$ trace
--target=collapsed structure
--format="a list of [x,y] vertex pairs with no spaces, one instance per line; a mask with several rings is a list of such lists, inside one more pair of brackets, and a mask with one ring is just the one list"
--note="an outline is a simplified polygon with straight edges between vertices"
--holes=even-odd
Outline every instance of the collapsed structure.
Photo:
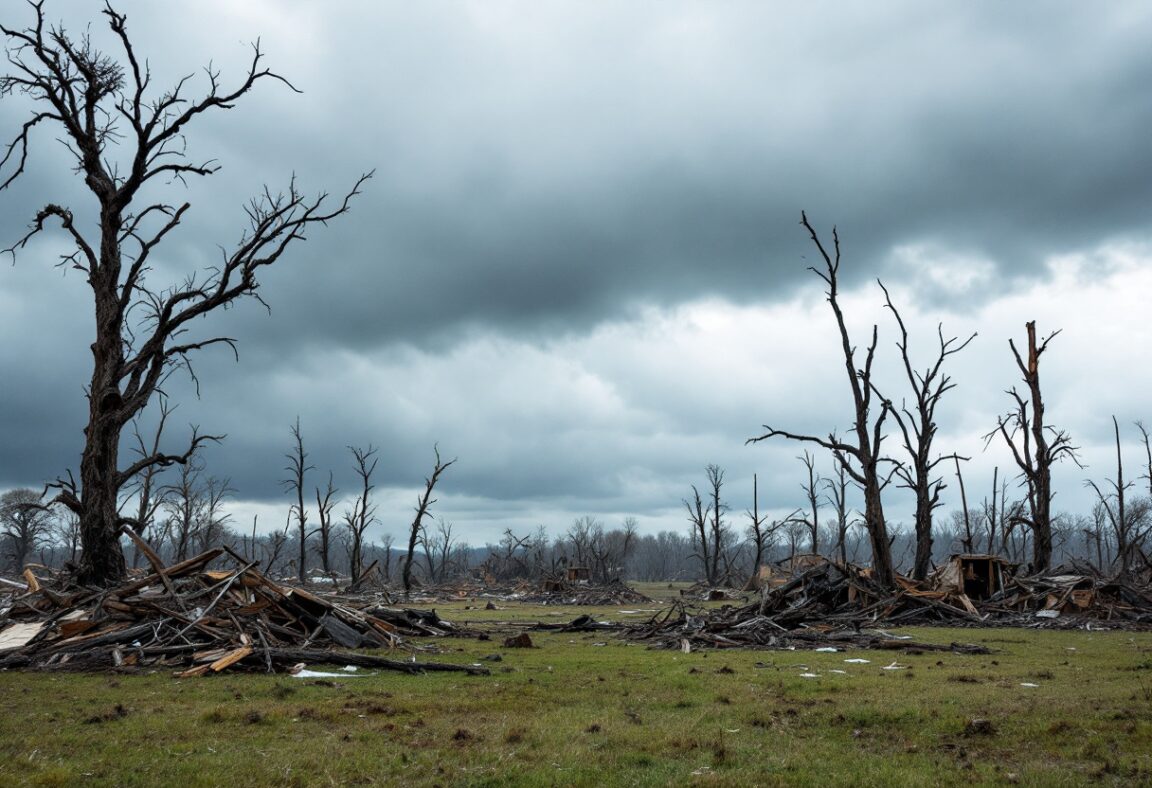
[[[446,671],[487,674],[485,667],[416,661],[417,652],[435,649],[414,644],[409,638],[451,635],[487,639],[489,634],[443,621],[434,610],[396,609],[386,591],[338,595],[281,584],[260,573],[254,563],[225,548],[217,548],[167,568],[149,554],[153,571],[112,588],[98,590],[45,582],[26,570],[23,583],[5,581],[9,601],[0,600],[0,667],[58,670],[170,669],[183,678],[231,670],[285,671],[304,663],[335,663],[409,672]],[[609,629],[661,648],[842,648],[950,650],[972,653],[983,647],[967,644],[938,645],[910,642],[881,628],[908,625],[1144,628],[1152,625],[1152,593],[1146,580],[1123,581],[1073,569],[1034,576],[1015,575],[1012,563],[994,555],[951,555],[924,583],[897,576],[895,591],[877,584],[870,569],[816,555],[797,555],[760,576],[759,595],[700,587],[688,590],[672,605],[641,624],[610,623],[584,615],[567,624],[536,624],[533,629],[571,632]],[[594,587],[578,576],[496,587],[481,583],[422,588],[413,603],[468,600],[507,604],[613,605],[653,601],[620,582]],[[695,606],[697,601],[744,601],[744,605]],[[403,659],[363,653],[362,649],[402,652]],[[233,569],[208,569],[217,558],[233,560]]]
[[[909,648],[908,644],[876,628],[900,625],[1059,627],[1104,626],[1138,628],[1152,625],[1152,593],[1147,582],[1128,582],[1063,569],[1034,577],[1014,575],[1011,563],[995,555],[952,555],[923,584],[897,575],[895,592],[876,584],[869,569],[815,555],[798,555],[761,576],[761,598],[749,605],[698,612],[681,605],[633,629],[632,635],[666,648],[725,647],[811,648],[820,647]],[[917,643],[924,650],[938,647]]]
[[[148,667],[176,669],[179,677],[198,676],[230,669],[285,671],[302,662],[331,662],[407,672],[446,671],[487,674],[487,668],[415,661],[416,648],[403,641],[407,636],[445,634],[456,629],[431,611],[395,610],[380,606],[356,609],[299,588],[282,586],[266,577],[252,563],[232,553],[238,567],[230,570],[210,570],[205,567],[229,551],[220,547],[167,568],[153,560],[153,573],[112,588],[57,590],[42,584],[27,572],[28,589],[0,611],[0,667],[75,670]],[[356,653],[360,648],[403,650],[412,656],[402,660]]]

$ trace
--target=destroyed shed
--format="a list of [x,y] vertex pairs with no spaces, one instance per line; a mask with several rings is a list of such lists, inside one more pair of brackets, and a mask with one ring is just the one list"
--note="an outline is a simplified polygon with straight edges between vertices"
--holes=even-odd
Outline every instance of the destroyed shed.
[[1011,576],[1012,563],[1001,557],[985,554],[953,554],[948,560],[937,568],[928,579],[933,590],[965,595],[969,600],[985,600],[993,597],[1006,587],[1006,578]]

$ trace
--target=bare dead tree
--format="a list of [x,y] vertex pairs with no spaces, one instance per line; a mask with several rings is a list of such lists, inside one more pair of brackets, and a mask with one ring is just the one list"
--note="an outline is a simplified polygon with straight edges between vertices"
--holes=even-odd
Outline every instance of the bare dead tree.
[[[709,538],[711,542],[711,554],[712,562],[709,582],[716,583],[723,579],[727,579],[730,569],[727,553],[728,528],[723,516],[729,507],[722,501],[721,492],[724,482],[724,472],[718,465],[710,464],[705,468],[711,495],[711,519],[709,525]],[[722,561],[725,571],[721,572]]]
[[[1116,477],[1105,481],[1111,489],[1107,494],[1094,480],[1086,480],[1086,484],[1095,492],[1100,510],[1110,528],[1116,548],[1114,566],[1121,576],[1128,575],[1148,533],[1152,522],[1150,515],[1148,497],[1139,497],[1132,501],[1128,493],[1135,486],[1133,482],[1125,482],[1119,429],[1117,419],[1113,416],[1116,456]],[[1100,569],[1104,568],[1101,560]]]
[[588,547],[591,560],[591,576],[594,582],[607,583],[614,579],[619,579],[619,574],[628,560],[634,547],[638,530],[638,524],[635,518],[627,517],[619,529],[605,530],[602,524],[596,521]]
[[682,501],[686,508],[691,526],[692,543],[694,547],[694,556],[700,560],[704,571],[705,581],[712,585],[714,578],[711,568],[714,564],[710,542],[708,536],[708,525],[711,505],[705,503],[696,486],[692,485],[693,496],[691,500],[686,499]]
[[808,531],[810,539],[810,553],[815,554],[819,553],[819,501],[818,488],[822,480],[815,470],[815,459],[811,452],[805,450],[803,456],[799,458],[805,467],[807,480],[800,485],[810,506],[807,515],[801,519]]
[[322,494],[319,487],[315,488],[319,524],[317,530],[319,541],[318,553],[320,557],[322,570],[326,574],[330,574],[332,570],[330,559],[333,535],[333,523],[332,512],[336,503],[334,497],[338,491],[334,486],[333,475],[330,470],[326,491]]
[[270,575],[275,573],[285,547],[288,541],[288,537],[286,531],[276,530],[268,534],[264,543],[263,556],[263,564],[266,572]]
[[954,454],[953,458],[955,463],[956,475],[960,492],[962,505],[962,519],[964,530],[964,537],[962,543],[962,548],[965,553],[973,553],[975,549],[974,544],[974,536],[972,527],[971,516],[968,505],[963,477],[960,464],[960,457]]
[[[1143,422],[1136,422],[1136,429],[1140,431],[1140,441],[1144,447],[1144,472],[1140,476],[1149,487],[1149,492],[1146,499],[1152,507],[1152,444],[1149,440],[1149,432],[1145,428]],[[1145,567],[1152,567],[1152,563],[1144,550],[1143,543],[1134,548],[1134,552],[1138,553],[1140,559],[1143,559]],[[1145,530],[1144,537],[1152,536],[1149,530]]]
[[202,515],[194,531],[198,553],[202,553],[222,543],[228,532],[227,526],[232,517],[224,508],[224,500],[236,492],[229,479],[210,476],[205,480],[202,491],[203,499]]
[[834,478],[824,480],[827,491],[826,499],[832,507],[836,541],[833,547],[833,554],[837,555],[842,564],[847,564],[848,560],[847,547],[847,535],[852,522],[848,500],[849,477],[843,465],[836,463],[836,474]]
[[289,519],[295,519],[299,543],[298,548],[297,579],[304,583],[306,575],[307,542],[309,535],[307,528],[308,514],[304,502],[306,473],[315,467],[307,463],[307,454],[303,442],[299,416],[296,419],[290,429],[292,440],[292,446],[289,452],[284,455],[288,462],[284,469],[290,475],[280,483],[286,491],[295,495],[295,502],[290,506]]
[[538,524],[525,544],[525,552],[527,576],[533,579],[540,579],[546,572],[554,574],[558,567],[556,552],[548,535],[547,530],[543,524]]
[[392,555],[394,536],[390,533],[385,533],[381,540],[381,543],[378,549],[378,553],[382,555],[380,561],[383,571],[383,583],[387,586],[391,584],[393,564]]
[[506,528],[498,544],[490,547],[490,553],[481,566],[481,572],[495,579],[505,580],[518,578],[527,579],[538,579],[541,571],[545,568],[541,559],[547,543],[547,536],[542,526],[535,531],[523,536],[516,535],[510,528]]
[[1108,516],[1105,507],[1101,501],[1097,500],[1092,508],[1090,516],[1084,517],[1079,525],[1080,531],[1083,536],[1086,549],[1090,560],[1093,553],[1095,554],[1095,566],[1102,569],[1107,566],[1111,557],[1106,551],[1106,533],[1109,527]]
[[865,506],[864,521],[872,551],[873,578],[884,588],[896,587],[890,542],[883,510],[882,491],[888,480],[880,470],[884,459],[881,447],[884,436],[884,421],[893,408],[890,401],[882,399],[877,416],[872,420],[872,368],[877,342],[877,327],[873,326],[871,341],[866,351],[863,366],[856,368],[855,353],[838,300],[838,275],[841,259],[840,243],[837,230],[833,229],[833,250],[830,254],[808,220],[806,214],[802,213],[802,222],[825,263],[824,270],[809,267],[827,286],[826,296],[834,314],[839,332],[846,371],[854,404],[853,442],[842,440],[833,432],[826,438],[789,432],[764,425],[765,433],[748,441],[752,443],[775,437],[816,444],[830,451],[851,477],[863,490]]
[[163,536],[167,540],[172,557],[178,562],[188,559],[192,545],[193,534],[202,504],[201,485],[200,477],[204,467],[200,458],[194,457],[180,465],[178,476],[175,480],[164,486],[162,494],[166,516],[163,526]]
[[1052,502],[1051,471],[1053,464],[1066,457],[1079,465],[1077,450],[1066,432],[1052,428],[1045,423],[1045,412],[1039,373],[1039,361],[1052,339],[1060,333],[1058,329],[1038,344],[1034,320],[1026,324],[1027,340],[1027,359],[1023,358],[1010,337],[1009,344],[1028,391],[1028,396],[1024,397],[1014,387],[1007,392],[1014,401],[1014,409],[998,418],[997,427],[985,436],[986,445],[997,435],[1001,436],[1010,449],[1026,486],[1028,507],[1027,515],[1021,514],[1018,521],[1030,529],[1033,539],[1032,572],[1043,572],[1050,566],[1052,553]]
[[[130,496],[135,496],[136,502],[134,521],[129,524],[136,534],[146,541],[150,541],[151,536],[150,531],[154,529],[156,517],[164,503],[163,498],[159,493],[158,480],[165,467],[159,464],[155,464],[144,468],[126,487]],[[169,405],[167,397],[162,394],[159,397],[159,414],[157,424],[150,442],[146,443],[140,432],[138,419],[133,419],[133,438],[135,442],[133,450],[137,457],[142,458],[160,453],[160,445],[167,420],[175,407]],[[137,567],[142,554],[139,547],[134,541],[132,563],[133,568]]]
[[754,473],[753,484],[753,510],[745,512],[750,521],[747,532],[748,538],[752,545],[753,550],[752,571],[746,586],[750,589],[758,586],[760,572],[763,565],[765,556],[771,546],[776,534],[785,523],[794,521],[800,510],[795,510],[781,520],[768,521],[760,514],[758,506],[758,477]]
[[42,506],[40,493],[32,489],[18,488],[7,491],[0,498],[0,560],[0,567],[5,563],[17,572],[21,571],[27,558],[43,543],[50,539],[55,521],[53,514]]
[[982,505],[982,515],[987,531],[986,553],[992,554],[996,548],[996,540],[997,528],[1003,507],[1001,501],[1006,501],[1006,485],[1001,485],[998,481],[998,466],[994,466],[991,498],[984,498]]
[[639,522],[635,517],[629,516],[624,518],[619,528],[613,529],[605,535],[605,563],[619,575],[631,561],[639,539]]
[[292,179],[286,192],[266,188],[244,208],[250,227],[213,268],[164,289],[147,282],[154,251],[181,223],[190,205],[139,201],[149,190],[218,171],[214,161],[188,159],[185,135],[205,115],[229,109],[258,84],[270,79],[294,89],[285,78],[263,66],[263,51],[255,43],[247,72],[232,89],[222,87],[219,70],[206,68],[207,91],[198,97],[189,96],[190,76],[163,92],[155,91],[147,61],[141,61],[128,34],[125,17],[106,3],[103,12],[119,46],[117,56],[98,50],[88,36],[73,37],[63,27],[47,25],[42,1],[29,3],[35,17],[27,29],[0,28],[7,40],[8,74],[0,78],[0,95],[26,95],[37,107],[9,143],[0,161],[0,190],[24,173],[31,142],[38,129],[51,127],[96,203],[99,225],[88,231],[79,226],[70,207],[50,202],[38,211],[28,232],[7,250],[13,255],[54,222],[75,248],[63,255],[59,265],[80,271],[91,290],[95,316],[91,376],[87,389],[89,410],[78,483],[72,475],[55,480],[55,501],[79,515],[83,550],[78,579],[89,584],[112,584],[125,576],[125,562],[118,535],[125,520],[117,510],[123,486],[148,467],[186,463],[198,447],[219,437],[192,432],[186,452],[156,452],[119,467],[121,430],[148,405],[158,386],[175,367],[190,370],[189,359],[195,351],[223,344],[236,350],[233,337],[193,335],[203,317],[246,296],[259,300],[257,274],[272,264],[313,225],[323,224],[346,212],[369,172],[333,205],[325,193],[308,199]]
[[1135,423],[1141,434],[1145,457],[1145,472],[1140,478],[1145,480],[1148,486],[1148,495],[1152,498],[1152,442],[1150,442],[1150,436],[1148,431],[1142,422],[1138,421]]
[[418,498],[415,517],[410,527],[408,549],[404,562],[402,573],[402,582],[406,594],[410,593],[412,581],[412,566],[416,547],[423,529],[423,520],[429,509],[436,501],[432,496],[434,488],[443,472],[449,467],[456,462],[456,458],[446,462],[442,461],[438,446],[434,446],[435,456],[435,463],[432,475],[425,479],[425,488],[423,492]]
[[954,453],[933,455],[933,443],[937,433],[936,411],[942,396],[956,386],[951,377],[941,371],[947,358],[960,352],[978,335],[974,332],[962,342],[956,337],[944,339],[942,324],[938,324],[938,350],[935,360],[922,371],[914,368],[910,356],[907,328],[886,287],[878,279],[878,284],[884,293],[886,305],[896,320],[900,334],[897,344],[905,374],[912,393],[912,408],[905,404],[891,412],[901,434],[908,461],[896,466],[895,472],[901,486],[912,491],[915,496],[914,528],[916,543],[912,577],[918,580],[925,580],[931,567],[933,547],[932,531],[934,510],[940,506],[940,494],[947,486],[936,473],[936,466],[949,459],[960,459]]
[[571,566],[580,567],[591,567],[593,555],[593,543],[603,531],[603,526],[594,516],[585,515],[575,519],[558,542],[561,547],[571,546],[572,553]]
[[453,524],[441,518],[435,518],[435,529],[423,528],[420,538],[420,545],[424,553],[427,567],[429,580],[434,583],[444,581],[448,574],[453,553],[457,541],[453,534]]
[[759,513],[758,500],[758,474],[753,474],[753,508],[745,514],[749,517],[748,536],[753,548],[753,558],[749,583],[753,586],[757,583],[764,560],[765,549],[771,536],[764,519]]
[[369,445],[367,449],[349,446],[349,450],[353,455],[356,475],[360,481],[361,490],[352,507],[343,517],[349,538],[350,575],[353,583],[359,580],[363,571],[363,558],[364,536],[369,526],[374,523],[376,506],[370,502],[370,495],[374,487],[370,479],[377,465],[376,449]]
[[181,466],[176,479],[161,489],[160,496],[166,517],[162,530],[175,560],[182,561],[189,557],[193,551],[202,552],[212,546],[224,536],[224,528],[230,517],[223,510],[224,499],[234,491],[228,480],[206,475],[202,458],[195,456]]
[[64,565],[67,567],[75,564],[79,556],[80,542],[79,517],[72,511],[66,508],[56,516],[55,526],[52,530],[52,540],[62,548]]

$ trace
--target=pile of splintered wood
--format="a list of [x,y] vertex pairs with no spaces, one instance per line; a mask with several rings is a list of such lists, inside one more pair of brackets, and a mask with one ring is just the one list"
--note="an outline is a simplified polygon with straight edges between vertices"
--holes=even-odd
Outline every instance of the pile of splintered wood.
[[546,605],[588,606],[599,606],[652,603],[653,600],[617,579],[604,584],[593,584],[560,580],[547,580],[535,582],[525,580],[506,585],[478,582],[466,582],[423,587],[413,594],[412,600],[422,602],[476,600],[484,600],[492,602],[515,602]]
[[1104,578],[1092,573],[1073,573],[1058,570],[1044,575],[1012,578],[1001,592],[978,604],[981,612],[986,618],[1000,623],[1031,627],[1070,628],[1085,626],[1116,627],[1139,629],[1152,626],[1152,587],[1133,578]]
[[596,585],[563,581],[546,582],[537,588],[523,590],[518,597],[519,601],[548,605],[591,606],[628,605],[651,603],[653,600],[620,581],[616,580],[604,584]]
[[693,612],[677,601],[669,610],[655,616],[647,622],[626,629],[626,637],[645,642],[656,648],[678,649],[686,653],[697,649],[736,648],[845,650],[849,648],[870,649],[894,649],[906,651],[950,651],[955,653],[976,654],[990,653],[985,647],[974,644],[953,643],[945,645],[918,642],[876,629],[860,629],[836,627],[828,624],[816,624],[788,628],[776,622],[772,617],[760,614],[756,605],[738,608],[726,607],[719,610]]
[[[974,600],[965,593],[962,581],[959,586],[916,582],[901,578],[898,590],[888,591],[873,583],[868,569],[822,560],[766,585],[758,602],[738,607],[694,611],[680,604],[627,631],[629,637],[651,642],[658,647],[687,649],[705,647],[811,648],[852,646],[866,648],[934,649],[939,647],[897,639],[874,628],[881,626],[908,625],[1069,627],[1112,627],[1141,628],[1152,624],[1152,591],[1149,586],[1081,574],[1056,573],[1030,577],[1009,577],[988,598]],[[950,650],[969,652],[978,647],[952,644]]]
[[[255,564],[220,547],[167,568],[152,554],[153,573],[109,589],[54,589],[30,577],[27,591],[12,598],[0,611],[0,667],[53,670],[142,669],[176,668],[179,677],[199,676],[231,669],[282,671],[302,663],[353,665],[408,672],[447,671],[488,674],[485,667],[399,660],[353,651],[357,649],[396,649],[404,647],[402,636],[450,633],[453,627],[433,613],[382,609],[358,610],[298,588],[280,586],[257,571]],[[228,552],[237,563],[233,570],[207,569],[208,565]]]

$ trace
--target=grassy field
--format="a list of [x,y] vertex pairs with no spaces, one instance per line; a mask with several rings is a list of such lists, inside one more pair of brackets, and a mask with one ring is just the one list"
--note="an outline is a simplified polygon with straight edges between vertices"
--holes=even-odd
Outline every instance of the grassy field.
[[947,653],[736,651],[683,653],[650,650],[604,634],[531,633],[535,649],[502,648],[501,639],[529,621],[562,621],[590,612],[605,620],[642,620],[650,613],[624,613],[625,608],[552,608],[462,602],[435,607],[446,620],[479,622],[495,631],[491,641],[452,639],[435,641],[444,652],[420,659],[484,663],[492,676],[374,674],[363,670],[330,679],[240,674],[181,680],[166,672],[143,675],[68,675],[0,673],[0,785],[666,785],[1025,785],[1146,784],[1152,781],[1152,633],[908,629],[918,641],[985,643],[993,655],[963,656]]

